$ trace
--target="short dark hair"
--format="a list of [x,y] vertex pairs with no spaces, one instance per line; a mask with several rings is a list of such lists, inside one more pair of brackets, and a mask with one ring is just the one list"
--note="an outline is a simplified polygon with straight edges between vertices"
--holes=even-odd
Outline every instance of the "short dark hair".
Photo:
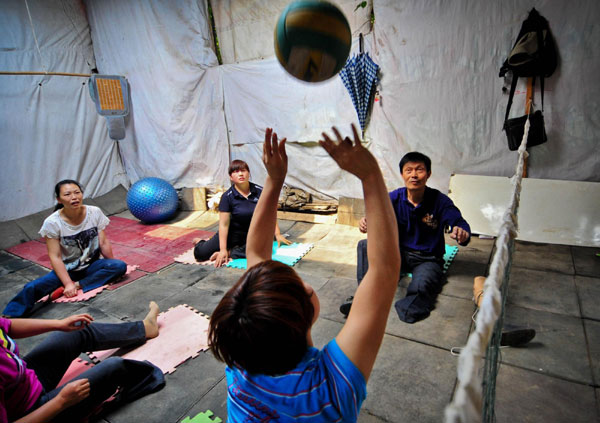
[[[77,185],[81,192],[83,193],[83,189],[80,183],[77,181],[70,179],[66,179],[58,182],[55,186],[54,190],[56,199],[60,198],[60,190],[63,185],[72,184]],[[55,211],[60,209],[64,207],[63,205],[59,203],[55,207]]]
[[231,174],[237,171],[244,169],[250,172],[249,166],[246,162],[242,160],[237,159],[232,161],[228,169],[228,173],[231,177]]
[[224,296],[212,314],[209,327],[208,342],[215,357],[230,367],[237,366],[253,374],[279,375],[283,374],[297,366],[307,351],[308,346],[307,337],[315,312],[314,307],[301,279],[291,267],[279,262],[267,260],[250,268]]
[[404,165],[410,162],[423,162],[428,173],[431,172],[431,159],[423,153],[417,152],[410,152],[405,154],[399,163],[400,173],[402,173]]

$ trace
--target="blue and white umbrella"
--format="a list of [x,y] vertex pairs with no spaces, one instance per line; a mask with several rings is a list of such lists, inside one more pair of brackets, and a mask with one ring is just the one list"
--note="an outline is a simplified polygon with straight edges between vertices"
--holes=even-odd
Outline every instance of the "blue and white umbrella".
[[370,57],[368,53],[361,53],[348,59],[345,65],[340,72],[340,76],[345,86],[349,93],[358,116],[360,126],[364,136],[364,132],[377,85],[379,81],[378,75],[379,67]]

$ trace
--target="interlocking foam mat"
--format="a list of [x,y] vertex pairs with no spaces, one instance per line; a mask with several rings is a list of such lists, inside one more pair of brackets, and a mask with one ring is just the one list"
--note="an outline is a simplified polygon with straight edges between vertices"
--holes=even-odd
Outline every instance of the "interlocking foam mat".
[[[133,220],[114,216],[110,218],[111,224],[104,230],[111,243],[114,256],[132,265],[137,265],[140,271],[151,273],[161,269],[172,263],[175,257],[192,247],[195,239],[208,239],[214,233],[195,229],[183,228],[160,224],[149,225]],[[47,268],[51,268],[44,239],[40,238],[6,249],[11,253],[34,262]],[[139,273],[139,277],[144,275]]]
[[97,362],[114,355],[137,360],[148,360],[161,369],[165,373],[173,373],[177,366],[189,359],[196,357],[199,353],[208,349],[207,335],[209,323],[208,317],[186,305],[178,305],[158,315],[159,336],[149,340],[144,344],[133,349],[114,349],[87,353],[91,359]]
[[[276,240],[273,243],[273,252],[272,259],[286,264],[293,267],[297,262],[313,248],[313,244],[294,243],[290,245],[282,245],[278,248]],[[209,261],[197,262],[194,256],[193,248],[174,258],[176,262],[187,264],[208,265],[214,265],[215,261]],[[226,266],[232,268],[247,269],[247,259],[235,259],[229,261]]]
[[[273,242],[273,249],[272,260],[281,262],[290,266],[294,266],[297,262],[313,248],[313,243],[304,244],[306,243],[294,243],[290,245],[281,245],[277,248],[277,242]],[[228,262],[226,266],[232,268],[247,269],[247,259],[235,259]]]
[[59,387],[70,381],[78,376],[82,373],[94,366],[94,364],[83,360],[77,357],[70,365],[60,381],[57,386]]
[[[211,410],[207,410],[198,414],[192,418],[188,416],[183,421],[182,419],[181,423],[221,423],[222,419],[214,415]],[[215,418],[210,418],[213,417]]]
[[[113,283],[99,287],[84,293],[82,289],[78,289],[77,294],[73,297],[65,297],[62,293],[64,289],[62,287],[54,291],[51,295],[53,299],[52,302],[56,303],[75,302],[86,301],[94,297],[105,289],[112,290],[127,284],[147,274],[146,272],[140,272],[136,270],[138,266],[136,265],[127,265],[127,272],[123,277]],[[47,295],[38,300],[38,302],[43,302],[47,301],[49,296]]]

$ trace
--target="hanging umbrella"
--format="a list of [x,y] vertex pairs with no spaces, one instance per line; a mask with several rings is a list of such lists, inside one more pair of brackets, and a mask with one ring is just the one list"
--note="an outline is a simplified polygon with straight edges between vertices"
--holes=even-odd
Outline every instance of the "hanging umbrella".
[[363,136],[369,114],[375,93],[375,88],[379,81],[378,74],[379,66],[370,58],[369,54],[363,52],[363,41],[362,34],[360,34],[360,53],[347,60],[347,62],[340,72],[340,76],[345,86],[349,93],[357,113]]

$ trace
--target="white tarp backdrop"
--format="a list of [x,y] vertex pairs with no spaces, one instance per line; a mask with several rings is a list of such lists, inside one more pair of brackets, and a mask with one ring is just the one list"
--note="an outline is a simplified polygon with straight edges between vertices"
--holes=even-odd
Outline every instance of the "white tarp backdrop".
[[[264,183],[260,146],[267,125],[290,140],[288,183],[328,197],[361,196],[358,184],[334,164],[314,142],[324,130],[336,125],[346,131],[357,119],[350,98],[338,77],[320,85],[308,85],[295,81],[280,68],[273,55],[273,28],[286,0],[211,0],[224,65],[217,66],[205,1],[184,0],[97,0],[85,2],[89,28],[78,0],[27,0],[48,71],[90,72],[95,58],[100,73],[126,75],[131,87],[132,106],[125,139],[119,142],[129,183],[149,175],[165,178],[177,187],[227,183],[226,170],[230,157],[248,160],[255,182]],[[358,32],[366,34],[365,49],[381,67],[380,101],[375,104],[365,141],[380,161],[390,190],[401,185],[397,164],[405,152],[419,150],[431,156],[434,165],[431,185],[446,191],[451,172],[510,177],[517,154],[508,150],[502,126],[507,97],[497,73],[531,7],[548,19],[559,51],[559,69],[546,81],[544,113],[549,141],[530,150],[529,175],[536,178],[600,181],[598,138],[600,134],[599,80],[600,2],[593,0],[570,2],[563,0],[511,1],[371,0],[366,9],[354,10],[359,1],[339,0],[353,30],[353,54],[358,51]],[[97,116],[80,78],[0,76],[0,134],[5,151],[1,163],[3,204],[0,221],[39,211],[53,203],[48,192],[58,176],[84,178],[90,192],[101,194],[119,183],[121,169],[114,142],[109,139],[103,118]],[[4,0],[0,12],[0,70],[42,70],[23,0]],[[524,84],[520,84],[511,115],[521,115],[524,110]],[[372,31],[369,16],[372,8],[376,17]]]
[[[106,193],[126,179],[118,152],[117,144],[109,138],[104,119],[97,114],[88,94],[87,78],[62,76],[0,75],[0,182],[0,222],[17,218],[51,207],[55,202],[53,191],[55,183],[62,179],[78,179],[85,187],[87,196],[96,196]],[[28,0],[34,34],[24,0],[2,0],[0,8],[0,71],[28,71],[80,73],[89,73],[95,65],[88,23],[82,5],[76,1],[59,1]]]

